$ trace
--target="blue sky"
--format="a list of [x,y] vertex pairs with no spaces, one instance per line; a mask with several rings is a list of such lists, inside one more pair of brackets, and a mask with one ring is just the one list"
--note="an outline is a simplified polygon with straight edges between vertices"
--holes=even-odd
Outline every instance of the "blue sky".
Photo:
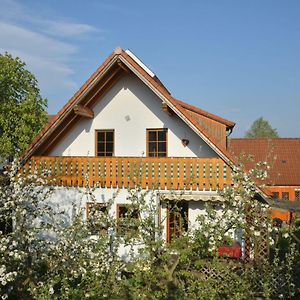
[[251,0],[161,1],[112,1],[106,0],[72,1],[56,0],[42,1],[0,0],[0,52],[7,51],[20,57],[26,62],[28,67],[37,77],[43,96],[48,98],[48,113],[56,113],[90,75],[117,46],[131,49],[161,80],[175,97],[238,123],[232,136],[242,136],[254,120],[261,116],[270,121],[282,137],[300,137],[300,1],[296,0]]

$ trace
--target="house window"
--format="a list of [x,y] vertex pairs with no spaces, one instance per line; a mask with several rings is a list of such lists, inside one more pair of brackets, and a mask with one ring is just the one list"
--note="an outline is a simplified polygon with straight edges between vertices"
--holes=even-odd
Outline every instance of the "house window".
[[139,216],[139,210],[132,205],[128,204],[118,204],[117,207],[117,229],[119,234],[127,236],[131,236],[132,235],[137,231],[139,224],[140,217]]
[[179,237],[185,232],[188,230],[188,202],[186,201],[170,201],[167,206],[167,241],[169,242],[173,240],[175,238]]
[[102,203],[87,203],[86,207],[88,227],[92,234],[106,234],[108,229],[108,223],[107,216],[108,218],[107,211],[107,205]]
[[166,127],[161,129],[147,129],[147,156],[152,157],[166,157],[167,155],[167,131]]
[[273,192],[272,195],[273,193],[272,198],[277,200],[278,198],[279,200],[279,192]]
[[113,156],[114,154],[114,130],[96,130],[96,156],[100,157]]
[[289,192],[282,192],[282,199],[285,200],[289,200]]
[[295,191],[295,200],[300,201],[300,191]]

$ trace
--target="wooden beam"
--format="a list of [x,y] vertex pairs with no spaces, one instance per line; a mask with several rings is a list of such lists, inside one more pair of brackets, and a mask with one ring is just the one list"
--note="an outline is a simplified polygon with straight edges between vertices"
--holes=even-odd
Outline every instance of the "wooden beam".
[[91,93],[88,98],[89,98],[85,104],[86,105],[90,105],[88,106],[93,107],[98,100],[103,97],[106,92],[125,74],[127,73],[123,72],[120,72],[120,71],[119,67],[118,69],[101,83],[101,88],[97,87],[91,91]]
[[74,112],[77,116],[78,115],[89,118],[94,118],[94,114],[93,110],[90,109],[90,108],[82,106],[83,105],[76,105],[74,108]]
[[[123,72],[118,72],[118,69],[104,81],[100,84],[95,86],[86,98],[90,99],[84,104],[86,108],[86,106],[93,107],[96,102],[102,98],[105,94],[118,80],[122,76],[127,73]],[[70,129],[79,119],[77,114],[71,114],[69,120],[62,125],[54,134],[49,142],[44,144],[43,150],[40,154],[44,155],[48,155],[53,148],[57,145]],[[101,86],[99,89],[99,85]]]
[[163,111],[169,114],[169,116],[173,116],[174,113],[167,104],[163,102],[161,106],[162,110]]
[[128,74],[130,73],[130,70],[126,67],[128,66],[125,66],[119,59],[117,62],[118,66]]

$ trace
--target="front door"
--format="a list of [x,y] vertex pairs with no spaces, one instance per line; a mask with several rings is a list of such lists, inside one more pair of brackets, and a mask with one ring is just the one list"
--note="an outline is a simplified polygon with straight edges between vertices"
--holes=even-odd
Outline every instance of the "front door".
[[167,205],[167,242],[171,242],[174,238],[181,236],[182,234],[188,230],[188,202],[186,201],[169,201]]

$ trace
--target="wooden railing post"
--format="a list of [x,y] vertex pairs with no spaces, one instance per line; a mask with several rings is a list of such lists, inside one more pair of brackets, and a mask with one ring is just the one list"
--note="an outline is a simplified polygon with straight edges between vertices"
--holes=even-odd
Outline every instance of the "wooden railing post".
[[88,183],[93,186],[98,182],[103,187],[122,187],[126,188],[140,185],[144,188],[156,188],[172,190],[217,190],[232,183],[231,176],[231,169],[219,158],[170,157],[162,158],[140,157],[41,157],[37,156],[28,161],[24,167],[24,172],[31,173],[37,172],[41,174],[43,170],[49,171],[48,179],[56,179],[56,184],[70,186],[83,186]]

